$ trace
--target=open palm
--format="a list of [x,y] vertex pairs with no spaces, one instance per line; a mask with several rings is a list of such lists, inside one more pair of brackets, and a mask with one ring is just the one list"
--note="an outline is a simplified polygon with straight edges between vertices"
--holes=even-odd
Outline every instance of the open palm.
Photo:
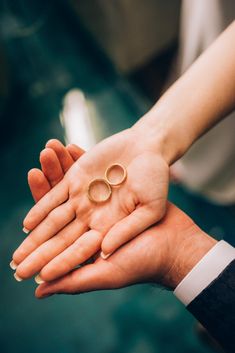
[[[38,259],[40,256],[42,269],[50,254],[51,261],[43,268],[42,275],[45,280],[49,281],[61,276],[70,271],[75,267],[85,261],[100,249],[101,243],[104,254],[112,253],[118,248],[157,221],[161,219],[165,212],[168,184],[168,166],[160,155],[146,151],[144,146],[127,130],[103,141],[81,157],[69,170],[63,179],[45,196],[34,207],[27,216],[24,222],[24,226],[32,231],[30,234],[16,251],[13,258],[16,263],[21,265],[18,270],[22,278],[28,278],[38,271],[39,263]],[[87,196],[87,186],[92,179],[103,176],[106,168],[113,163],[120,163],[126,166],[128,176],[126,182],[120,187],[113,190],[112,198],[104,204],[98,204],[91,202]],[[32,269],[28,264],[34,262],[38,264],[37,268]]]

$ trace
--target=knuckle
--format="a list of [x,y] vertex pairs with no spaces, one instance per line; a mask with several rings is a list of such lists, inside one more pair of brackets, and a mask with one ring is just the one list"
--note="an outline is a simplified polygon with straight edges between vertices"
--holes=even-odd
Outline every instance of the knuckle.
[[25,251],[27,254],[32,252],[35,249],[41,245],[40,239],[36,236],[36,234],[33,235],[35,236],[30,237],[27,239],[28,241],[25,248]]
[[102,244],[102,251],[106,254],[108,254],[113,251],[114,245],[112,239],[111,237],[111,239],[107,238],[106,240],[105,238]]
[[58,236],[60,243],[63,248],[66,248],[71,245],[71,240],[68,234],[67,233],[67,232],[62,231],[62,232],[58,234]]
[[51,229],[49,228],[53,227],[53,229],[56,224],[56,221],[57,217],[55,211],[52,211],[47,217],[45,220],[45,227]]
[[[87,247],[82,244],[80,244],[78,248],[77,246],[74,250],[74,253],[77,258],[79,254],[79,258],[82,260],[80,261],[84,261],[84,259],[86,259],[88,252]],[[76,250],[77,248],[77,252]]]
[[23,223],[24,228],[28,229],[29,230],[35,229],[34,228],[36,223],[35,220],[37,217],[36,215],[34,216],[30,214],[28,214],[25,219]]
[[34,260],[35,265],[37,265],[37,270],[39,270],[48,263],[49,260],[51,256],[50,251],[50,249],[47,249],[46,243],[40,250],[35,253],[34,257],[33,261]]

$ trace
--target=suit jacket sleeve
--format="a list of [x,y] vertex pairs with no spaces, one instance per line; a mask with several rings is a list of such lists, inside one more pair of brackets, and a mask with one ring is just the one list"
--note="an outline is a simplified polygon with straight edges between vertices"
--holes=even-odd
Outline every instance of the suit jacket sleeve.
[[226,352],[235,353],[235,260],[233,260],[220,274],[217,278],[212,281],[194,300],[187,305],[187,308],[194,316],[220,344]]

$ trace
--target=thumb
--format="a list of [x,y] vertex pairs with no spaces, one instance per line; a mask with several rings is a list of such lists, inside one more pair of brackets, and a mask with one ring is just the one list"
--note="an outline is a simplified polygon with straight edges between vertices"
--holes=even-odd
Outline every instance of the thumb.
[[156,209],[156,210],[147,206],[143,206],[138,208],[129,215],[115,224],[107,233],[104,238],[101,246],[102,252],[101,256],[105,259],[116,250],[129,241],[141,233],[148,228],[162,217],[163,213],[160,208]]
[[121,285],[121,277],[117,272],[114,266],[108,261],[103,261],[102,259],[98,259],[95,264],[85,265],[85,266],[75,270],[64,276],[54,281],[44,283],[38,286],[36,290],[35,294],[37,298],[42,298],[56,294],[60,293],[69,294],[76,294],[98,290],[110,289],[119,288]]

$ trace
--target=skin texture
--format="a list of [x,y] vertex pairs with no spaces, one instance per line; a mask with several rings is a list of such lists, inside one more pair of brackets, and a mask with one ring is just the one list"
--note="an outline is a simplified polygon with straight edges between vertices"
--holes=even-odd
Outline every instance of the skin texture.
[[[58,280],[42,284],[36,289],[36,297],[41,298],[57,293],[65,293],[69,294],[80,293],[95,290],[119,288],[137,283],[148,282],[161,284],[169,288],[173,289],[200,259],[215,243],[214,239],[208,236],[199,229],[189,217],[173,205],[168,204],[167,214],[158,226],[153,226],[131,242],[120,249],[106,261],[99,257],[96,260],[93,264],[87,265],[78,270],[73,271]],[[53,155],[49,149],[43,152],[43,158],[40,158],[42,169],[45,173],[44,175],[39,169],[33,169],[29,172],[28,179],[29,184],[33,197],[36,202],[53,186],[56,178],[59,180],[63,178],[64,173],[62,168],[54,168],[52,174],[46,172],[51,170],[50,166],[61,165],[60,159],[63,153],[66,155],[71,146],[61,149],[62,154],[57,157],[56,153]],[[80,157],[83,151],[73,145],[73,151],[78,151],[73,155],[71,163]]]
[[177,285],[185,276],[215,243],[215,241],[200,230],[189,217],[173,205],[169,204],[166,215],[158,225],[150,228],[121,248],[107,260],[98,257],[94,263],[85,266],[68,274],[61,278],[51,282],[41,284],[36,290],[36,296],[40,298],[57,293],[61,293],[74,294],[97,290],[120,288],[138,283],[155,283],[163,285],[168,288],[174,289]]
[[[71,156],[63,157],[63,164],[62,168],[66,173],[62,180],[38,202],[25,219],[24,226],[32,231],[13,255],[13,259],[18,266],[17,275],[24,279],[31,277],[44,266],[40,274],[44,280],[50,281],[63,275],[90,258],[102,247],[102,251],[106,254],[112,253],[123,244],[127,242],[161,218],[165,212],[168,187],[168,180],[169,168],[160,154],[146,151],[141,143],[136,144],[136,136],[128,130],[103,141],[76,161],[68,171],[66,171],[71,164]],[[92,203],[87,196],[87,187],[90,181],[96,177],[100,177],[114,161],[123,164],[127,169],[128,177],[124,184],[113,189],[112,197],[108,202],[100,204]],[[40,158],[42,162],[45,152],[52,154],[56,153],[59,158],[63,145],[58,141],[54,140],[47,144],[47,148],[54,144],[54,153],[51,149],[42,151]],[[53,167],[47,170],[42,166],[43,170],[47,176],[56,168],[58,176],[62,173],[55,161]],[[50,255],[51,261],[45,266],[45,261]],[[34,260],[34,268],[30,265]],[[59,178],[53,180],[53,185]],[[37,257],[41,259],[40,264]]]
[[54,140],[49,140],[46,145],[47,147],[41,152],[40,157],[41,170],[36,168],[31,169],[28,174],[28,182],[31,193],[33,198],[36,203],[46,194],[57,184],[62,180],[64,176],[67,171],[73,164],[77,160],[78,160],[85,151],[79,147],[75,145],[71,144],[66,146],[66,147]]
[[[68,171],[72,155],[62,156],[62,147],[58,141],[51,141],[46,147],[51,149],[51,143],[58,144],[52,148],[61,161],[61,169],[67,173],[58,184],[56,177],[51,185],[56,184],[30,211],[24,221],[24,227],[32,231],[13,255],[14,262],[19,265],[16,274],[24,279],[31,277],[42,268],[41,275],[44,280],[51,281],[67,273],[96,253],[101,247],[104,254],[110,254],[152,225],[161,220],[165,213],[169,178],[169,165],[183,155],[193,143],[198,138],[234,108],[234,103],[235,80],[230,79],[235,76],[235,48],[232,44],[235,32],[235,21],[214,43],[162,97],[153,108],[133,127],[103,141],[76,161]],[[86,197],[87,185],[93,178],[102,177],[107,167],[114,163],[122,163],[127,169],[128,176],[125,183],[114,191],[111,199],[102,205],[93,203]],[[54,167],[61,174],[59,165],[55,165],[51,170],[43,169],[48,178]],[[45,264],[51,255],[50,263]]]
[[235,64],[235,45],[231,45],[233,42],[235,34],[235,20],[192,65],[166,92],[146,115],[136,123],[135,128],[138,134],[145,133],[148,139],[147,143],[154,149],[154,146],[159,149],[159,139],[161,142],[161,152],[168,164],[170,165],[184,154],[197,139],[230,113],[235,107],[234,90],[235,92]]

